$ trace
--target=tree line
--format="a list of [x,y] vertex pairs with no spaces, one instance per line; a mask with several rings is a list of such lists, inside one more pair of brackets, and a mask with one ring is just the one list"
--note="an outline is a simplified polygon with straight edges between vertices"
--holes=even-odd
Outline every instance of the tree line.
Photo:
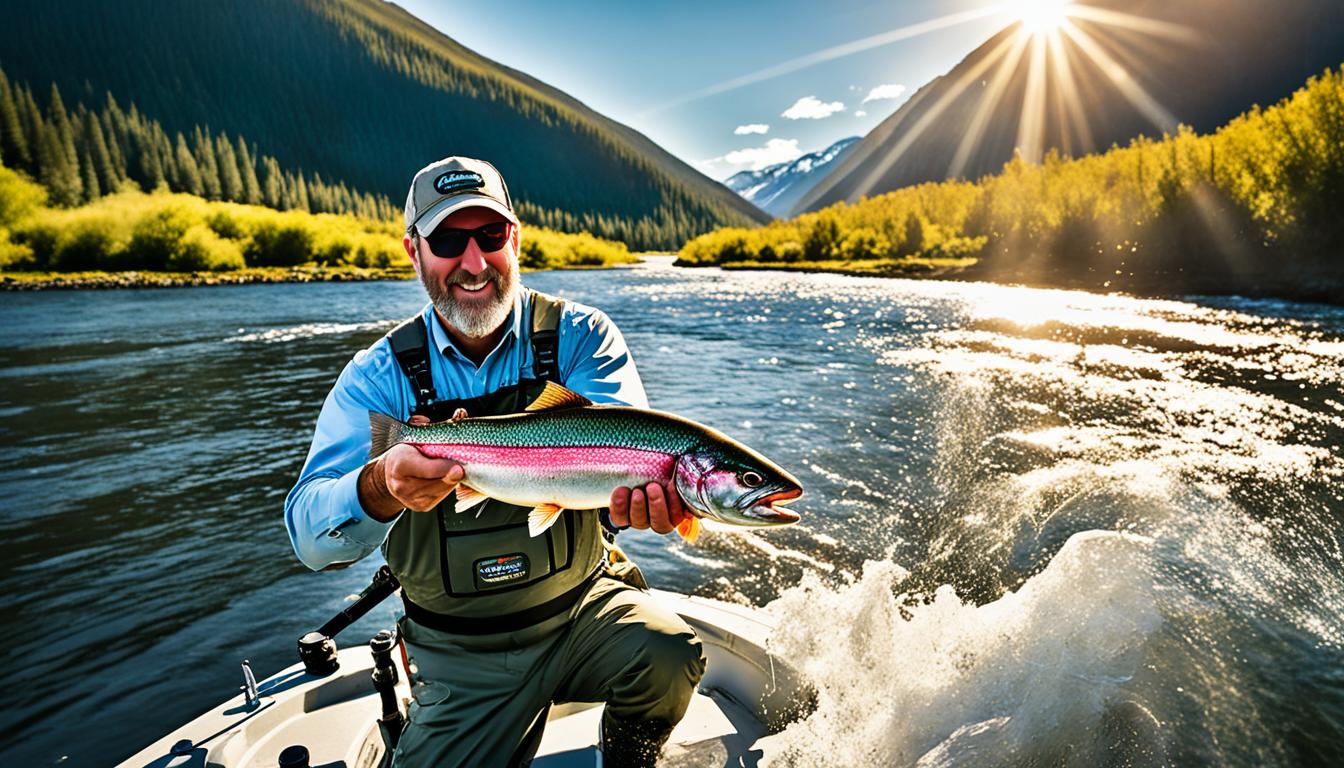
[[131,184],[146,192],[162,187],[211,200],[263,205],[279,210],[344,213],[377,220],[391,220],[399,211],[388,199],[352,189],[343,182],[328,182],[318,174],[282,169],[278,161],[241,137],[213,133],[208,126],[170,136],[157,121],[142,114],[134,104],[124,109],[109,92],[98,109],[80,103],[69,109],[54,82],[42,105],[26,83],[12,83],[0,68],[0,163],[25,172],[47,188],[51,205],[70,207],[91,202]]
[[1321,275],[1344,276],[1344,222],[1339,209],[1344,196],[1344,73],[1328,70],[1291,96],[1265,110],[1256,106],[1209,136],[1184,128],[1158,139],[1141,137],[1104,153],[1071,159],[1052,152],[1038,165],[1014,158],[997,174],[974,181],[920,184],[850,204],[841,203],[758,229],[725,228],[691,240],[680,251],[681,264],[761,263],[959,256],[979,257],[981,274],[1010,274],[1019,278],[1121,287],[1139,274],[1171,275],[1171,288],[1241,285],[1256,280],[1310,281]]

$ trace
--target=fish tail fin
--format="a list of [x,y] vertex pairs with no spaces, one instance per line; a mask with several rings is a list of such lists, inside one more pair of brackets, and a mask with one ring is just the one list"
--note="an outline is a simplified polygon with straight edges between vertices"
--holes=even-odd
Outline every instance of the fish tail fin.
[[694,544],[700,536],[701,528],[700,518],[689,514],[677,525],[676,530],[681,537],[689,544]]
[[370,411],[369,415],[371,438],[370,458],[375,458],[380,456],[393,446],[402,441],[406,425],[390,416],[381,413]]

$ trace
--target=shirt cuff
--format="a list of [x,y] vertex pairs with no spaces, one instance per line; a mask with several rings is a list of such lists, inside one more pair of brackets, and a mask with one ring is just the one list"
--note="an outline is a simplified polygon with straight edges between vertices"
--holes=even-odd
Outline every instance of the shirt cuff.
[[363,468],[362,466],[338,479],[333,489],[335,496],[339,501],[341,512],[336,518],[340,521],[326,534],[333,538],[346,538],[370,548],[381,546],[392,526],[400,516],[400,513],[389,521],[383,522],[371,518],[362,507],[358,497],[358,480]]

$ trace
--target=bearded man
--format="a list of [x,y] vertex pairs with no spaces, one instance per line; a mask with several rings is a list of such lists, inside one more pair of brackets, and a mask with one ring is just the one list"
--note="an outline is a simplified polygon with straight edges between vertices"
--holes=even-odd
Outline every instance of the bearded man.
[[566,511],[548,531],[529,537],[526,509],[490,499],[468,514],[454,514],[455,489],[464,471],[455,461],[428,457],[404,443],[370,460],[370,411],[413,422],[520,412],[552,380],[596,402],[648,407],[644,390],[622,335],[600,310],[529,291],[519,280],[518,258],[521,228],[502,176],[489,162],[451,156],[417,172],[408,191],[403,245],[431,301],[422,311],[350,360],[325,400],[305,466],[284,507],[290,538],[299,559],[315,571],[343,567],[380,549],[403,588],[405,615],[399,622],[414,700],[394,757],[394,766],[505,765],[524,759],[526,734],[553,701],[606,701],[601,733],[605,766],[653,766],[659,750],[685,711],[705,664],[699,641],[690,626],[640,588],[642,577],[607,556],[616,530],[629,526],[669,533],[687,515],[675,490],[658,485],[613,489],[609,512]]

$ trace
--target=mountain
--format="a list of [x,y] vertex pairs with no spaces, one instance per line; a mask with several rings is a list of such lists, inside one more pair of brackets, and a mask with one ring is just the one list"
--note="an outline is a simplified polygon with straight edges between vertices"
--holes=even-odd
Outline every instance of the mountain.
[[727,187],[775,217],[784,217],[798,200],[830,171],[833,163],[841,159],[861,138],[856,136],[842,139],[822,150],[806,154],[794,160],[771,165],[761,170],[740,172],[723,181]]
[[640,133],[607,118],[540,80],[482,57],[394,5],[377,0],[236,0],[226,3],[186,3],[169,0],[124,0],[120,2],[11,0],[5,16],[17,22],[0,26],[0,65],[14,82],[26,82],[39,94],[55,83],[70,106],[102,107],[109,93],[123,106],[159,122],[168,133],[190,136],[196,126],[243,139],[282,166],[402,202],[411,176],[423,165],[452,153],[486,158],[501,169],[526,221],[565,230],[584,229],[643,248],[673,248],[692,235],[726,225],[749,225],[769,216],[665,151]]
[[1125,143],[1142,133],[1155,138],[1183,123],[1203,132],[1212,130],[1254,104],[1269,104],[1288,95],[1308,77],[1344,61],[1344,3],[1334,0],[1123,0],[1096,0],[1076,5],[1069,22],[1080,34],[1060,34],[1058,45],[1039,44],[1017,24],[1001,31],[946,73],[923,87],[868,135],[791,209],[791,215],[923,182],[955,178],[975,179],[998,171],[1020,146],[1027,160],[1037,160],[1051,148],[1073,157]]

